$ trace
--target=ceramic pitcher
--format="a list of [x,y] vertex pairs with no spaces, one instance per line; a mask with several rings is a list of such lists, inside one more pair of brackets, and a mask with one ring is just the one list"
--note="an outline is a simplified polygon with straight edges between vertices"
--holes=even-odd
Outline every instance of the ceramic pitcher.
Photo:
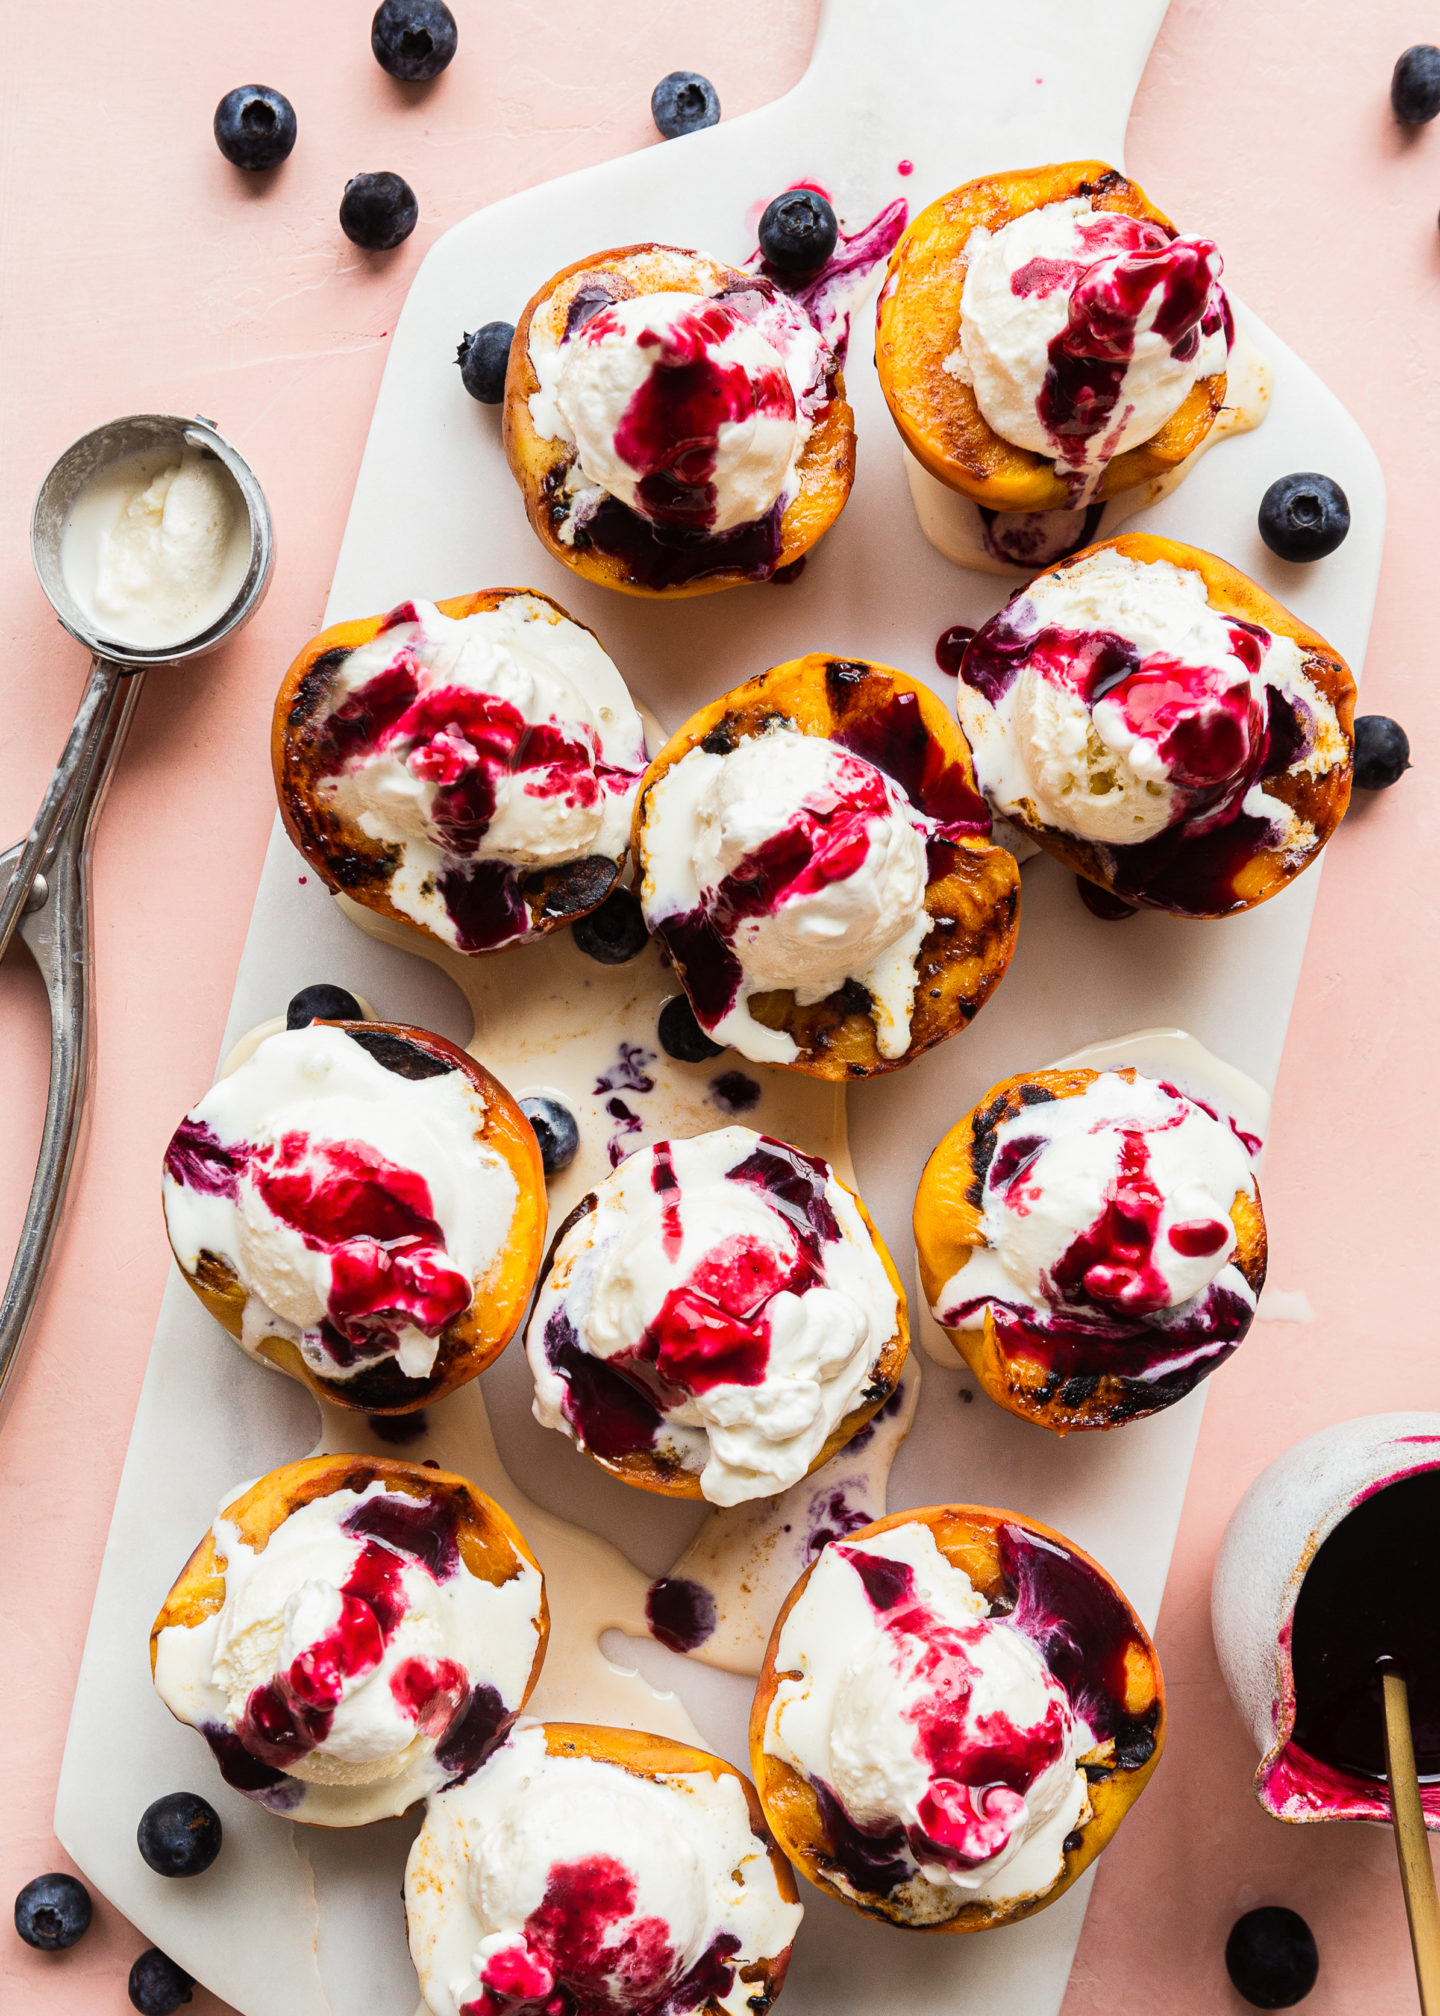
[[[1220,1664],[1231,1695],[1261,1752],[1254,1783],[1259,1803],[1276,1818],[1293,1823],[1346,1819],[1389,1821],[1389,1799],[1384,1784],[1322,1764],[1294,1745],[1295,1693],[1291,1651],[1293,1616],[1302,1581],[1321,1544],[1346,1515],[1373,1493],[1418,1472],[1440,1468],[1440,1413],[1382,1413],[1334,1424],[1285,1451],[1254,1481],[1229,1521],[1216,1564],[1212,1593],[1212,1624]],[[1440,1832],[1440,1784],[1421,1788],[1427,1826]]]

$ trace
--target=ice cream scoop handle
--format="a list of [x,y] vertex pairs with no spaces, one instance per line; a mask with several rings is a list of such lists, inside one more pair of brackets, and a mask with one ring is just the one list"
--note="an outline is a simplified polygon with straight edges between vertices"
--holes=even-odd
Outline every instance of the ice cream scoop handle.
[[87,768],[95,745],[118,698],[118,692],[129,675],[108,662],[97,658],[70,733],[29,833],[13,863],[0,902],[0,957],[10,942],[47,853],[54,846],[61,819],[81,772]]
[[1407,1686],[1402,1672],[1389,1666],[1383,1672],[1386,1758],[1393,1824],[1421,2007],[1424,2016],[1440,2016],[1440,1910],[1416,1768]]
[[34,958],[45,984],[51,1020],[51,1068],[39,1158],[15,1256],[0,1308],[0,1420],[15,1389],[15,1371],[62,1213],[64,1196],[77,1149],[90,1068],[92,968],[89,876],[91,827],[138,696],[140,678],[97,662],[75,729],[30,836],[0,859],[0,878],[8,871],[7,913],[18,886],[23,893],[13,906],[12,924]]

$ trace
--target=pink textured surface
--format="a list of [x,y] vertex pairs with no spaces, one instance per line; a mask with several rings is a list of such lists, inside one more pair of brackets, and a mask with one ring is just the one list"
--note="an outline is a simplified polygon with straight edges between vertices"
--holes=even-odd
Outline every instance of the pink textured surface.
[[[555,0],[499,8],[458,0],[462,53],[433,91],[392,85],[368,55],[368,0],[253,0],[243,9],[57,0],[8,16],[0,188],[0,599],[8,638],[0,835],[23,831],[66,731],[85,667],[54,625],[27,566],[28,499],[59,446],[113,413],[154,408],[212,413],[260,471],[278,522],[281,562],[268,604],[241,643],[202,670],[152,678],[101,828],[96,864],[99,1072],[87,1157],[19,1396],[0,1443],[0,1785],[0,1900],[61,1858],[49,1828],[54,1782],[106,1524],[167,1265],[152,1192],[164,1137],[212,1067],[271,816],[265,733],[277,674],[319,619],[391,327],[421,253],[452,221],[512,190],[649,142],[648,88],[669,67],[702,68],[731,114],[774,98],[804,70],[817,0],[740,0],[706,11],[658,0],[582,10]],[[1309,1294],[1315,1325],[1266,1325],[1212,1387],[1159,1634],[1175,1711],[1170,1750],[1151,1791],[1103,1862],[1065,2011],[1145,2014],[1180,1997],[1191,2016],[1240,2008],[1222,1973],[1223,1934],[1240,1909],[1279,1900],[1307,1914],[1324,1957],[1314,2016],[1414,2008],[1402,1905],[1386,1835],[1361,1828],[1280,1829],[1249,1801],[1249,1745],[1222,1692],[1206,1618],[1211,1562],[1228,1510],[1272,1453],[1311,1429],[1355,1411],[1440,1404],[1433,1340],[1414,1312],[1428,1309],[1440,1102],[1433,1065],[1440,792],[1423,696],[1430,642],[1429,463],[1440,451],[1433,328],[1439,282],[1440,127],[1404,137],[1389,120],[1385,86],[1398,50],[1436,30],[1432,12],[1404,1],[1174,1],[1136,106],[1127,166],[1185,226],[1215,232],[1237,291],[1330,382],[1370,434],[1387,472],[1392,524],[1364,703],[1407,722],[1418,766],[1397,792],[1360,808],[1331,848],[1279,1093],[1266,1185],[1276,1286]],[[36,1956],[0,1929],[0,2001],[9,2016],[120,2010],[137,1935],[102,1904],[94,1931],[70,1956]],[[40,988],[22,955],[0,971],[6,1054],[0,1245],[18,1228],[43,1102],[45,1035]],[[225,88],[256,75],[287,91],[299,109],[301,145],[275,177],[242,179],[213,150],[209,113]],[[397,255],[371,260],[340,238],[333,207],[350,172],[396,167],[417,187],[422,225]],[[476,320],[508,311],[476,275]]]

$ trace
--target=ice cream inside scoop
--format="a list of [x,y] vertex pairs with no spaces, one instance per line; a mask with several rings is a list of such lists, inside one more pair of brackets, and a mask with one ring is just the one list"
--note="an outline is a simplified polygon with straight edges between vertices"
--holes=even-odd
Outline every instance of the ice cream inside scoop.
[[170,457],[151,453],[125,457],[99,471],[74,500],[62,534],[61,563],[66,585],[100,635],[132,650],[161,650],[198,636],[224,615],[241,587],[250,559],[250,520],[234,478],[216,457],[189,448]]

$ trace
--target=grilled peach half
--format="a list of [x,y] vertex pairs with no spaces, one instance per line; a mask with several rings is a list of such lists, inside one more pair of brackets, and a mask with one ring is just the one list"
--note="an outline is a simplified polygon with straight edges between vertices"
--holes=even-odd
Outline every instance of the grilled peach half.
[[[498,1505],[460,1475],[397,1459],[326,1453],[275,1469],[239,1492],[218,1514],[254,1555],[262,1554],[290,1517],[312,1503],[346,1491],[361,1496],[374,1484],[423,1506],[420,1547],[428,1530],[453,1542],[466,1574],[497,1589],[532,1571],[538,1582],[534,1651],[517,1700],[502,1705],[492,1686],[478,1688],[469,1705],[481,1707],[484,1741],[499,1741],[525,1704],[538,1679],[548,1643],[549,1615],[542,1573],[522,1535]],[[313,1826],[347,1827],[400,1812],[425,1794],[427,1785],[403,1771],[370,1787],[382,1796],[373,1811],[348,1809],[344,1785],[294,1778],[248,1751],[235,1734],[222,1745],[214,1725],[194,1724],[210,1740],[227,1781],[261,1803]],[[152,1677],[157,1673],[161,1635],[173,1628],[191,1632],[221,1611],[226,1603],[228,1562],[212,1525],[178,1576],[153,1624],[149,1642]],[[446,1743],[465,1736],[470,1711],[462,1706],[460,1725],[445,1734]],[[180,1720],[191,1716],[167,1694],[167,1703]],[[436,1789],[450,1767],[441,1765],[427,1789]]]
[[[831,1175],[852,1197],[897,1297],[896,1328],[876,1358],[860,1402],[839,1421],[805,1474],[812,1474],[849,1443],[894,1394],[908,1354],[909,1332],[907,1300],[903,1282],[888,1250],[861,1198],[831,1169]],[[704,1501],[698,1472],[649,1448],[613,1456],[602,1454],[582,1440],[577,1445],[603,1469],[631,1486],[662,1496]],[[541,1272],[541,1287],[551,1272],[561,1243],[597,1211],[598,1199],[593,1191],[584,1196],[559,1227]]]
[[[616,1767],[640,1779],[659,1781],[680,1777],[736,1780],[741,1788],[757,1847],[763,1847],[780,1901],[791,1906],[799,1901],[792,1868],[769,1834],[755,1789],[742,1772],[707,1751],[660,1736],[627,1728],[548,1721],[527,1725],[526,1736],[541,1730],[548,1757],[589,1760]],[[423,1980],[440,1943],[437,1936],[464,1881],[464,1869],[457,1870],[454,1838],[446,1839],[442,1823],[447,1801],[441,1799],[430,1810],[430,1817],[411,1850],[404,1880],[413,1951]],[[775,1954],[738,1953],[732,1956],[744,1988],[747,2009],[764,2016],[784,1986],[792,1949],[788,1944]],[[712,1992],[696,2005],[697,2016],[723,2016],[718,1998]],[[737,1884],[746,1881],[744,1872],[736,1872]]]
[[[1221,1360],[1217,1357],[1172,1378],[1139,1378],[1134,1361],[1126,1371],[1126,1344],[1101,1341],[1069,1348],[1060,1363],[1042,1333],[1030,1333],[1022,1323],[998,1327],[992,1310],[986,1310],[982,1329],[945,1328],[948,1337],[989,1397],[1013,1414],[1063,1435],[1074,1430],[1106,1430],[1157,1413],[1180,1399]],[[1087,1068],[1022,1072],[995,1085],[941,1140],[926,1163],[916,1195],[913,1224],[923,1293],[932,1308],[975,1251],[985,1246],[981,1207],[984,1180],[999,1127],[1041,1102],[1078,1096],[1101,1074]],[[1229,1211],[1237,1242],[1232,1261],[1258,1296],[1268,1264],[1266,1224],[1258,1193],[1236,1192]],[[1136,1323],[1137,1341],[1151,1338],[1163,1345],[1163,1334]],[[1117,1074],[1133,1082],[1137,1072],[1127,1066]]]
[[612,537],[579,525],[572,540],[559,535],[569,515],[561,493],[576,457],[570,442],[542,438],[532,417],[531,398],[540,388],[531,344],[555,346],[608,303],[655,292],[680,291],[713,296],[767,289],[772,284],[700,253],[648,242],[596,253],[565,268],[542,286],[524,309],[512,343],[504,401],[504,446],[533,530],[553,559],[596,584],[639,596],[672,598],[706,594],[769,577],[803,557],[839,517],[851,489],[856,461],[853,417],[838,364],[829,373],[829,395],[800,456],[798,489],[782,512],[776,541],[764,521],[709,539],[687,531],[669,536],[612,499]]
[[896,1512],[846,1537],[856,1542],[915,1521],[929,1527],[939,1553],[964,1573],[995,1610],[1025,1617],[1031,1604],[1052,1606],[1058,1641],[1068,1655],[1065,1685],[1098,1742],[1078,1760],[1088,1782],[1091,1813],[1066,1840],[1063,1870],[1045,1893],[1021,1900],[964,1904],[950,1919],[918,1926],[908,1921],[885,1895],[853,1893],[833,1880],[840,1863],[815,1790],[808,1780],[766,1749],[766,1725],[780,1680],[777,1658],[785,1622],[814,1572],[814,1563],[797,1582],[777,1617],[752,1705],[749,1735],[752,1774],[770,1831],[789,1858],[818,1888],[864,1914],[910,1929],[946,1934],[980,1931],[1029,1918],[1065,1893],[1107,1845],[1156,1768],[1166,1736],[1164,1680],[1153,1642],[1125,1596],[1102,1567],[1058,1532],[1018,1513],[981,1506],[949,1505]]
[[[520,1324],[537,1276],[544,1247],[547,1205],[543,1167],[535,1131],[509,1092],[475,1059],[442,1037],[406,1024],[335,1022],[385,1068],[412,1080],[456,1069],[464,1074],[483,1102],[485,1118],[475,1137],[502,1158],[516,1179],[517,1199],[509,1230],[489,1273],[475,1283],[470,1305],[441,1332],[435,1365],[423,1379],[406,1376],[393,1358],[368,1366],[349,1379],[324,1377],[307,1364],[293,1338],[264,1334],[248,1348],[331,1404],[367,1414],[406,1414],[435,1401],[477,1376],[498,1357]],[[227,1260],[203,1250],[192,1273],[176,1255],[189,1286],[233,1338],[241,1341],[248,1293]]]
[[[1004,975],[1017,939],[1020,895],[1018,867],[1008,851],[989,840],[989,816],[978,791],[970,749],[947,707],[925,686],[904,672],[872,662],[814,653],[767,670],[698,712],[673,736],[650,765],[637,800],[633,849],[643,883],[648,845],[647,806],[658,780],[697,745],[722,754],[782,721],[806,734],[830,738],[891,776],[920,811],[963,831],[933,848],[924,908],[934,921],[920,948],[908,1048],[897,1058],[882,1057],[866,991],[852,982],[816,1004],[801,1006],[790,989],[752,995],[748,1006],[755,1021],[790,1034],[799,1054],[787,1067],[833,1081],[863,1078],[898,1068],[969,1024]],[[684,985],[687,972],[661,921],[654,930]]]
[[[287,671],[274,706],[271,743],[272,767],[281,817],[294,846],[330,888],[421,936],[446,943],[391,900],[389,887],[402,858],[399,846],[370,837],[331,806],[319,786],[330,772],[323,732],[336,676],[346,657],[382,633],[397,619],[394,611],[331,626],[310,640]],[[618,881],[625,863],[599,854],[545,869],[517,872],[519,892],[528,916],[528,938],[538,937],[563,927],[601,905]],[[553,599],[529,588],[498,588],[442,600],[435,605],[442,615],[456,620],[494,609],[513,597],[524,596],[553,609],[556,621],[577,621]]]
[[[1102,161],[1086,160],[987,176],[963,185],[929,206],[910,225],[892,255],[877,312],[876,362],[882,390],[906,447],[934,478],[992,511],[1036,512],[1070,508],[1072,500],[1051,459],[1004,441],[983,419],[973,389],[942,368],[959,341],[968,237],[979,226],[994,232],[1029,211],[1077,197],[1088,197],[1094,207],[1152,221],[1173,232],[1174,227],[1135,184]],[[1169,472],[1199,448],[1225,403],[1226,376],[1221,372],[1195,384],[1175,414],[1149,440],[1112,458],[1097,492],[1102,500]]]
[[1292,838],[1237,847],[1235,821],[1196,837],[1180,836],[1172,848],[1153,841],[1140,848],[1109,848],[1050,827],[1027,805],[1021,805],[1015,822],[1074,873],[1135,905],[1194,918],[1221,917],[1248,910],[1274,896],[1315,860],[1347,811],[1352,784],[1355,681],[1347,664],[1324,639],[1235,566],[1201,549],[1152,534],[1121,535],[1042,570],[1036,580],[1083,561],[1094,552],[1113,550],[1138,563],[1164,562],[1200,575],[1210,607],[1223,616],[1294,640],[1301,650],[1304,674],[1334,711],[1334,728],[1315,726],[1315,746],[1294,751],[1272,743],[1259,783],[1265,795],[1284,806],[1308,837],[1301,844]]

